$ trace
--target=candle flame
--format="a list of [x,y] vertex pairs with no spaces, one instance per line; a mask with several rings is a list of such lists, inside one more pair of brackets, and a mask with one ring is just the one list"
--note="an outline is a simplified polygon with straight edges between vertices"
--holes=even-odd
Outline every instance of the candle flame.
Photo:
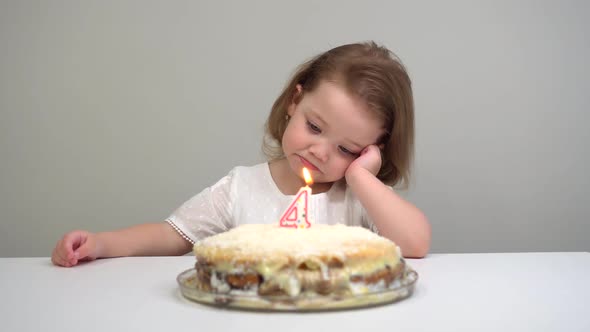
[[313,180],[309,171],[306,167],[303,167],[303,174],[306,185],[311,185],[313,184]]

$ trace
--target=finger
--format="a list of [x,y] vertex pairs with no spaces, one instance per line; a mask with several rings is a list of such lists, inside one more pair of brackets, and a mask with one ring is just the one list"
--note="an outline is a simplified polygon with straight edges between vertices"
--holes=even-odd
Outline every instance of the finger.
[[63,266],[64,262],[63,256],[62,251],[63,253],[63,238],[58,241],[58,242],[53,250],[52,255],[52,261],[57,265]]
[[380,150],[378,146],[374,144],[367,146],[367,149],[374,150],[372,151],[379,152],[379,150]]
[[372,150],[377,150],[377,151],[379,150],[377,146],[373,144],[366,146],[361,152],[360,154],[363,155],[371,151]]
[[74,253],[72,258],[69,260],[69,264],[70,262],[71,266],[73,266],[77,265],[79,261],[78,256],[78,254],[76,253]]
[[60,266],[67,266],[69,265],[68,261],[63,258],[56,250],[52,255],[52,261],[55,265]]
[[70,261],[66,258],[62,256],[59,256],[59,253],[56,257],[56,262],[61,266],[68,267],[72,265]]
[[59,241],[54,250],[55,262],[61,266],[70,267],[76,264],[74,260],[74,255],[73,251],[71,247],[66,240],[68,236],[67,235]]
[[91,241],[87,241],[82,245],[76,249],[74,253],[76,260],[92,260],[93,252],[94,250]]
[[63,240],[68,256],[73,258],[74,251],[82,245],[83,245],[86,240],[86,237],[84,232],[80,231],[74,231],[65,235]]

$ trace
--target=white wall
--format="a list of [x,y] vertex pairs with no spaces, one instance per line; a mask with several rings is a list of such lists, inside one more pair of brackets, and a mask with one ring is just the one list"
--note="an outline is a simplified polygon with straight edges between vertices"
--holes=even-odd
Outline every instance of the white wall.
[[417,123],[417,143],[414,187],[402,194],[428,213],[434,229],[432,252],[531,251],[590,251],[590,216],[588,132],[590,30],[588,1],[366,1],[343,4],[339,1],[210,1],[0,1],[0,256],[47,256],[62,233],[75,228],[102,231],[165,218],[180,204],[227,173],[234,165],[250,165],[264,160],[260,150],[264,122],[272,103],[297,64],[315,54],[340,44],[372,39],[393,49],[407,66],[414,83]]

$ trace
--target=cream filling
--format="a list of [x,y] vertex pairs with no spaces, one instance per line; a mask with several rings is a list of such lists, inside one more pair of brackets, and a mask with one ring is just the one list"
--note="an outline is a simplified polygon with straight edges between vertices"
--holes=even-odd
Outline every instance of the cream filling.
[[[223,264],[211,274],[211,287],[220,293],[224,293],[250,295],[257,295],[258,291],[258,285],[247,289],[232,289],[225,279],[225,274],[244,274],[259,273],[264,279],[264,284],[275,286],[282,290],[291,297],[296,297],[302,293],[302,281],[298,278],[296,269],[287,269],[274,265],[261,262],[253,269],[240,266],[231,266],[231,264]],[[360,295],[385,290],[399,284],[399,281],[393,281],[388,287],[383,279],[370,285],[363,282],[351,282],[350,278],[354,276],[367,276],[383,269],[388,265],[386,258],[372,262],[364,262],[356,264],[348,264],[338,271],[330,271],[330,268],[325,264],[320,262],[314,261],[317,266],[310,264],[306,264],[308,268],[314,267],[315,270],[320,270],[322,280],[331,280],[335,289],[339,292],[348,290],[353,295]],[[308,290],[312,295],[318,293]]]
[[231,288],[229,284],[225,281],[225,278],[219,278],[217,272],[212,272],[214,273],[211,273],[210,283],[213,289],[214,289],[219,293],[226,293],[230,292]]

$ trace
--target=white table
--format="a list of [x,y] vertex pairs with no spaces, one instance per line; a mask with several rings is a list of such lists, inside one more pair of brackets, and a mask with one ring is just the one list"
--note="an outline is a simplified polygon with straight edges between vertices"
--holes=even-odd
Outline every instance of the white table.
[[105,259],[72,268],[62,268],[51,265],[49,258],[0,258],[0,331],[234,331],[441,331],[590,331],[590,254],[584,252],[570,253],[456,254],[433,254],[422,260],[407,260],[420,276],[414,294],[403,301],[379,307],[332,312],[310,313],[279,313],[238,311],[207,306],[192,302],[181,296],[175,280],[178,273],[192,267],[194,259],[190,256],[174,257],[152,257]]

